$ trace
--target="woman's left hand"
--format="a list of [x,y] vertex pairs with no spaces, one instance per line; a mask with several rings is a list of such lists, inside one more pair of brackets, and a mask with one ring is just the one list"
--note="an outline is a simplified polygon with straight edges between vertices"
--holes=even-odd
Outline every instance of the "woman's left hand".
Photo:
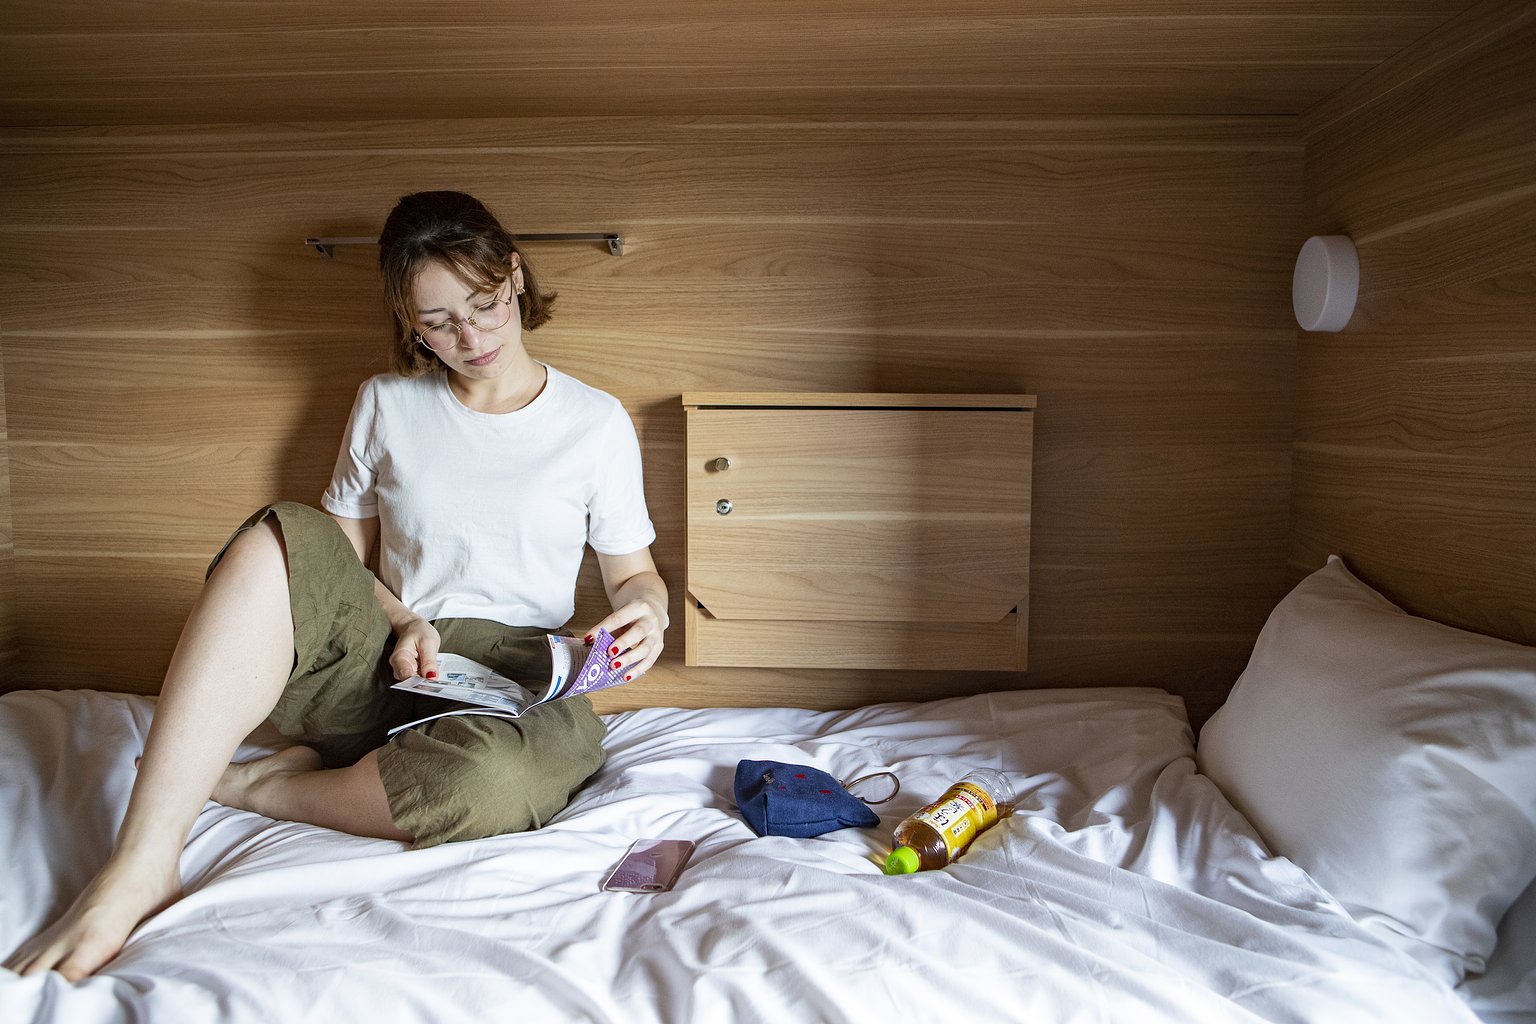
[[610,665],[621,669],[627,682],[638,678],[653,665],[663,650],[666,624],[650,602],[637,599],[626,603],[595,625],[587,634],[586,642],[591,643],[600,629],[606,629],[614,638],[614,645],[606,652]]

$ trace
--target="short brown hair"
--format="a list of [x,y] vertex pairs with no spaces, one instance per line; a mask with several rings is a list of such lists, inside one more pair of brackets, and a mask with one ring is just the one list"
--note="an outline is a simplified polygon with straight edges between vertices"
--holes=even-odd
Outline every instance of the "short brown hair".
[[379,240],[379,263],[387,303],[399,327],[391,353],[393,367],[401,376],[414,377],[438,368],[441,364],[433,354],[415,342],[416,324],[413,290],[414,279],[428,262],[439,261],[465,281],[490,292],[512,277],[511,260],[514,253],[518,256],[526,292],[516,297],[523,330],[533,330],[548,321],[555,293],[545,294],[538,289],[533,271],[512,237],[489,210],[476,198],[457,191],[428,191],[402,196],[387,218]]

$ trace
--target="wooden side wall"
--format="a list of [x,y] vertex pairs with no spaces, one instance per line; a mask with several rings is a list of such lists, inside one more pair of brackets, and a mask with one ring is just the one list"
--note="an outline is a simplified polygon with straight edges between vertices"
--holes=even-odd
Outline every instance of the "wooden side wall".
[[1362,296],[1345,332],[1300,337],[1292,575],[1318,568],[1331,550],[1342,555],[1367,579],[1419,614],[1517,641],[1536,642],[1536,168],[1536,9],[1527,3],[1485,3],[1308,114],[1306,181],[1309,233],[1349,233],[1359,248]]
[[[22,670],[12,682],[154,692],[209,556],[250,509],[274,497],[318,501],[357,382],[380,367],[385,323],[369,249],[344,249],[330,262],[300,244],[307,235],[373,235],[397,195],[419,189],[457,187],[482,196],[517,232],[621,230],[627,255],[571,244],[529,247],[539,273],[560,294],[554,322],[527,339],[532,353],[623,399],[640,429],[660,567],[674,587],[674,634],[664,661],[642,684],[620,690],[604,705],[765,703],[834,706],[1031,685],[1162,684],[1189,697],[1198,717],[1224,695],[1285,583],[1296,338],[1287,298],[1291,263],[1299,237],[1300,149],[1292,118],[1093,118],[1032,119],[562,119],[89,129],[10,129],[0,132],[0,266],[6,322],[4,365],[10,439]],[[681,655],[683,390],[926,391],[1038,394],[1029,674],[684,669]],[[600,588],[587,572],[576,625],[599,616]]]
[[18,676],[20,656],[17,624],[15,555],[12,522],[9,456],[10,442],[5,414],[3,380],[3,359],[0,359],[0,687]]

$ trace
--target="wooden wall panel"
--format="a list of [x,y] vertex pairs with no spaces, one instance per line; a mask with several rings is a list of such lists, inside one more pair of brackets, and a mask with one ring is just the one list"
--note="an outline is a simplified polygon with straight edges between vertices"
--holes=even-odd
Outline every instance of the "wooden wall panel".
[[[471,122],[445,133],[441,122],[16,130],[0,133],[0,239],[19,574],[29,594],[20,625],[25,679],[153,692],[209,555],[250,508],[278,496],[317,501],[357,382],[379,367],[385,327],[369,248],[342,249],[329,261],[300,245],[305,236],[374,234],[399,193],[450,186],[481,194],[517,231],[621,230],[625,257],[588,245],[530,245],[530,260],[559,296],[554,322],[527,338],[534,354],[621,398],[637,420],[661,569],[673,586],[675,636],[651,677],[606,697],[604,705],[737,703],[844,704],[1032,685],[1162,684],[1189,697],[1198,718],[1223,697],[1285,582],[1296,340],[1286,298],[1299,221],[1300,149],[1292,121],[1244,118],[748,119],[614,119]],[[768,390],[1038,393],[1029,674],[685,669],[681,658],[683,390]],[[601,587],[589,564],[579,585],[579,623],[602,614]],[[74,637],[84,611],[91,637]]]
[[1292,573],[1297,576],[1320,566],[1330,551],[1340,553],[1360,574],[1413,611],[1451,624],[1536,644],[1536,406],[1536,189],[1531,174],[1536,156],[1536,9],[1524,3],[1486,3],[1307,115],[1306,180],[1312,233],[1350,233],[1359,244],[1362,290],[1357,312],[1344,333],[1300,337]]
[[17,616],[17,595],[9,448],[9,427],[5,409],[3,389],[4,376],[3,359],[0,359],[0,688],[19,678],[19,638]]

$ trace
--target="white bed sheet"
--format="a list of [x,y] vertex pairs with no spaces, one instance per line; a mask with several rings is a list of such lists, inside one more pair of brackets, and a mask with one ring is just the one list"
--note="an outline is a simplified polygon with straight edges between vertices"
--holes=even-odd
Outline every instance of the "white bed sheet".
[[[113,1021],[663,1021],[883,1021],[920,1018],[1047,1022],[1476,1021],[1456,994],[1362,930],[1298,867],[1267,854],[1249,826],[1195,767],[1182,703],[1159,690],[1117,689],[1014,692],[833,713],[783,709],[643,710],[610,716],[605,769],[552,824],[537,832],[417,851],[208,804],[181,861],[186,897],[146,922],[107,969],[78,984],[0,972],[0,1020],[79,1024]],[[86,691],[0,697],[0,951],[12,948],[64,908],[103,860],[124,807],[153,706],[151,699]],[[881,810],[881,829],[845,830],[810,840],[755,837],[736,812],[730,789],[735,763],[746,757],[812,763],[842,778],[889,767],[901,777],[902,793]],[[889,879],[878,869],[895,823],[975,765],[1008,770],[1023,790],[1019,810],[947,870]],[[635,837],[693,838],[700,846],[673,892],[654,895],[601,893],[598,882]]]

